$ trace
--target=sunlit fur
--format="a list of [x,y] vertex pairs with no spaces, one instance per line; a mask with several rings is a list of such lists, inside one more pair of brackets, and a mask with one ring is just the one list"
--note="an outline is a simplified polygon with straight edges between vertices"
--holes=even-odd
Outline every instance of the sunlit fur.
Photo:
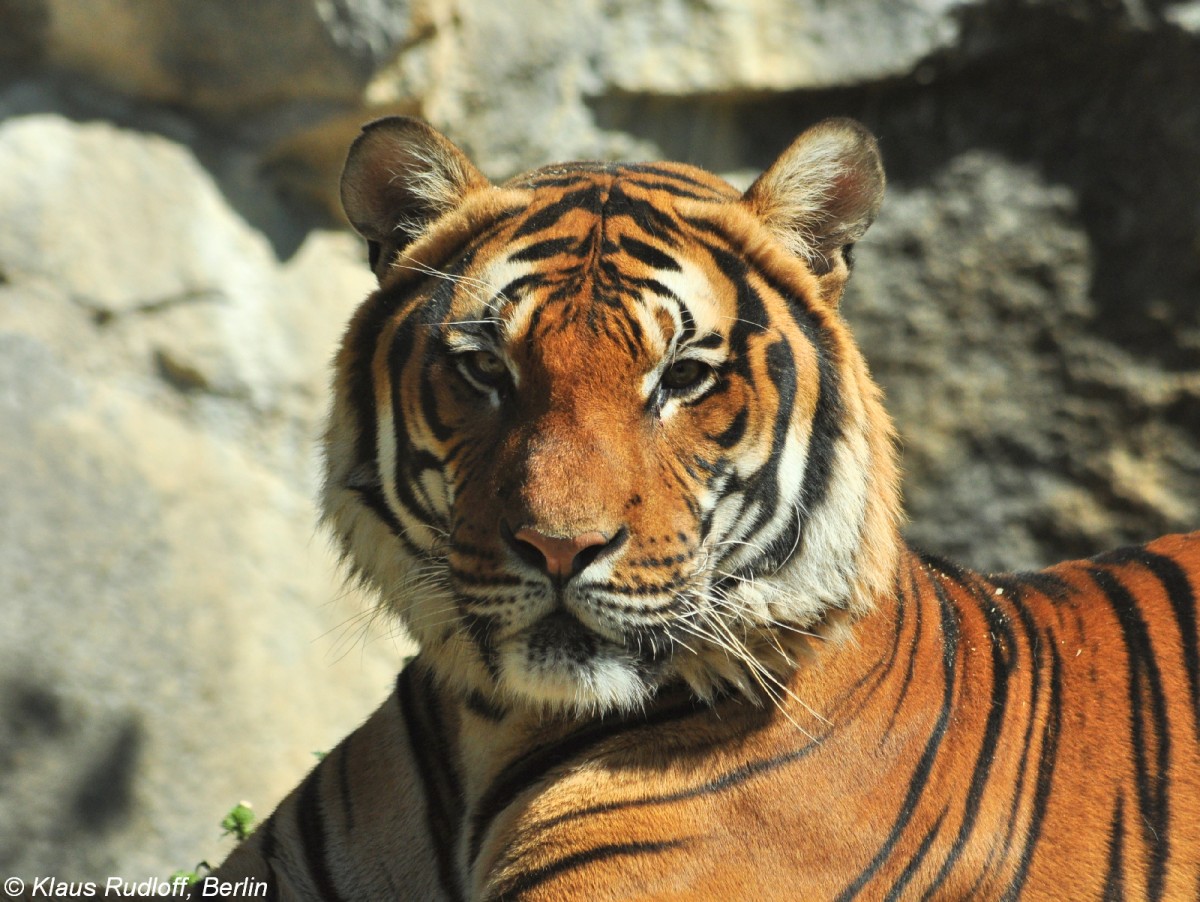
[[[380,287],[356,312],[336,361],[323,513],[350,567],[406,625],[421,648],[385,704],[327,757],[219,871],[220,879],[263,878],[281,898],[457,900],[1184,899],[1200,898],[1200,533],[1030,573],[987,577],[907,548],[898,539],[899,500],[891,423],[838,309],[852,245],[872,222],[884,184],[875,142],[859,126],[839,119],[810,128],[743,195],[704,171],[681,165],[556,165],[493,187],[448,140],[414,119],[371,124],[351,152],[342,186],[348,217],[368,241]],[[587,543],[570,579],[518,534]]]
[[[825,220],[838,182],[837,152],[867,140],[858,131],[827,129],[809,155],[766,177],[744,197],[708,173],[681,165],[548,168],[492,189],[465,172],[469,164],[438,143],[416,153],[405,143],[403,165],[423,162],[410,194],[436,198],[444,217],[386,262],[379,291],[356,314],[338,359],[334,406],[327,435],[326,515],[350,563],[404,621],[443,678],[502,703],[592,712],[639,707],[662,684],[682,678],[703,698],[728,685],[759,699],[771,696],[833,610],[861,614],[890,586],[897,547],[898,497],[891,430],[874,385],[835,308],[844,274],[834,271],[826,284],[788,251]],[[559,587],[512,553],[501,536],[501,521],[557,535],[625,532],[620,551]],[[712,367],[712,383],[696,396],[657,398],[664,368],[683,355]],[[499,393],[463,377],[460,360],[475,349],[495,354],[509,367],[508,385]],[[774,196],[783,209],[764,221],[758,208],[769,206],[766,186],[798,197]],[[443,201],[456,187],[463,195],[453,209]]]

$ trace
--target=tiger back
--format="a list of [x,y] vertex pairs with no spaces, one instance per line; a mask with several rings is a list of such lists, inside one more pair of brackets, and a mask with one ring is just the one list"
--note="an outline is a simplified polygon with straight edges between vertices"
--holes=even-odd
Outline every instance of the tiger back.
[[684,164],[564,164],[492,185],[450,141],[415,119],[384,119],[367,127],[350,152],[341,187],[348,218],[366,239],[380,287],[356,312],[339,352],[326,443],[325,517],[351,570],[403,621],[421,649],[382,708],[330,753],[213,878],[262,878],[280,898],[465,900],[738,899],[1192,899],[1200,897],[1200,649],[1195,600],[1200,573],[1200,535],[1179,536],[1030,574],[984,576],[907,548],[898,536],[900,507],[893,427],[838,307],[855,244],[873,221],[885,183],[875,141],[857,123],[833,119],[809,129],[745,192]]

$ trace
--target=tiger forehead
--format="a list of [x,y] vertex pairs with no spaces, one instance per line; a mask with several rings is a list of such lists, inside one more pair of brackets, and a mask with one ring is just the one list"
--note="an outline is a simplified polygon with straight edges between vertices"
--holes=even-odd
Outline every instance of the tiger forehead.
[[501,341],[540,337],[536,330],[581,325],[595,334],[609,332],[638,357],[639,346],[661,355],[674,338],[707,337],[718,329],[720,304],[704,266],[696,258],[690,218],[711,205],[725,204],[738,196],[727,184],[703,171],[679,164],[629,165],[603,164],[571,164],[539,170],[516,184],[529,189],[528,202],[485,238],[478,250],[475,275],[460,294],[456,319],[488,318],[499,328]]
[[696,343],[713,350],[721,345],[736,317],[731,310],[735,300],[713,284],[706,269],[684,253],[673,253],[651,267],[619,249],[610,247],[593,255],[562,252],[553,259],[534,261],[515,259],[520,252],[505,253],[479,269],[481,283],[494,287],[494,292],[462,291],[454,319],[463,324],[484,322],[498,345],[542,343],[563,334],[596,346],[608,337],[630,358],[660,359],[677,346]]
[[585,162],[551,164],[517,176],[501,187],[539,190],[550,196],[586,183],[605,184],[618,183],[642,192],[658,191],[679,196],[714,201],[727,201],[739,197],[737,190],[720,178],[705,170],[687,164],[674,162],[632,163]]

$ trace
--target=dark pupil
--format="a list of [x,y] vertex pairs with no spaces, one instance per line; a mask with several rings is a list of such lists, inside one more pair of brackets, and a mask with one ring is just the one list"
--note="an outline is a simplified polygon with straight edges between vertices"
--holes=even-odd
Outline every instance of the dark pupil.
[[668,370],[664,382],[668,388],[679,389],[688,387],[696,383],[702,376],[704,371],[702,363],[695,360],[685,360],[674,363]]
[[493,382],[504,374],[505,368],[502,362],[496,355],[482,351],[471,354],[468,359],[468,364],[472,370],[482,381]]

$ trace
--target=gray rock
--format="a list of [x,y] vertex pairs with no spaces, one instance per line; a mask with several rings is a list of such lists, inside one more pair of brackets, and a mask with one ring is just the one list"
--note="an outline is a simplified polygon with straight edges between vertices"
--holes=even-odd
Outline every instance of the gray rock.
[[407,4],[387,4],[372,0],[262,0],[250,4],[229,0],[200,3],[123,0],[46,0],[40,22],[26,14],[27,27],[37,27],[45,64],[103,83],[124,94],[178,106],[206,116],[252,115],[271,106],[289,103],[356,103],[377,66],[394,52],[408,28]]
[[82,879],[108,874],[157,875],[223,854],[217,822],[243,796],[268,810],[312,762],[311,752],[329,748],[383,698],[406,648],[387,640],[364,644],[369,605],[343,587],[325,543],[313,534],[315,471],[312,455],[329,359],[345,318],[370,281],[348,236],[314,233],[289,262],[279,263],[264,239],[237,218],[189,151],[164,139],[98,124],[76,125],[48,115],[7,120],[0,128],[0,268],[0,472],[5,473],[0,531],[0,872]]

